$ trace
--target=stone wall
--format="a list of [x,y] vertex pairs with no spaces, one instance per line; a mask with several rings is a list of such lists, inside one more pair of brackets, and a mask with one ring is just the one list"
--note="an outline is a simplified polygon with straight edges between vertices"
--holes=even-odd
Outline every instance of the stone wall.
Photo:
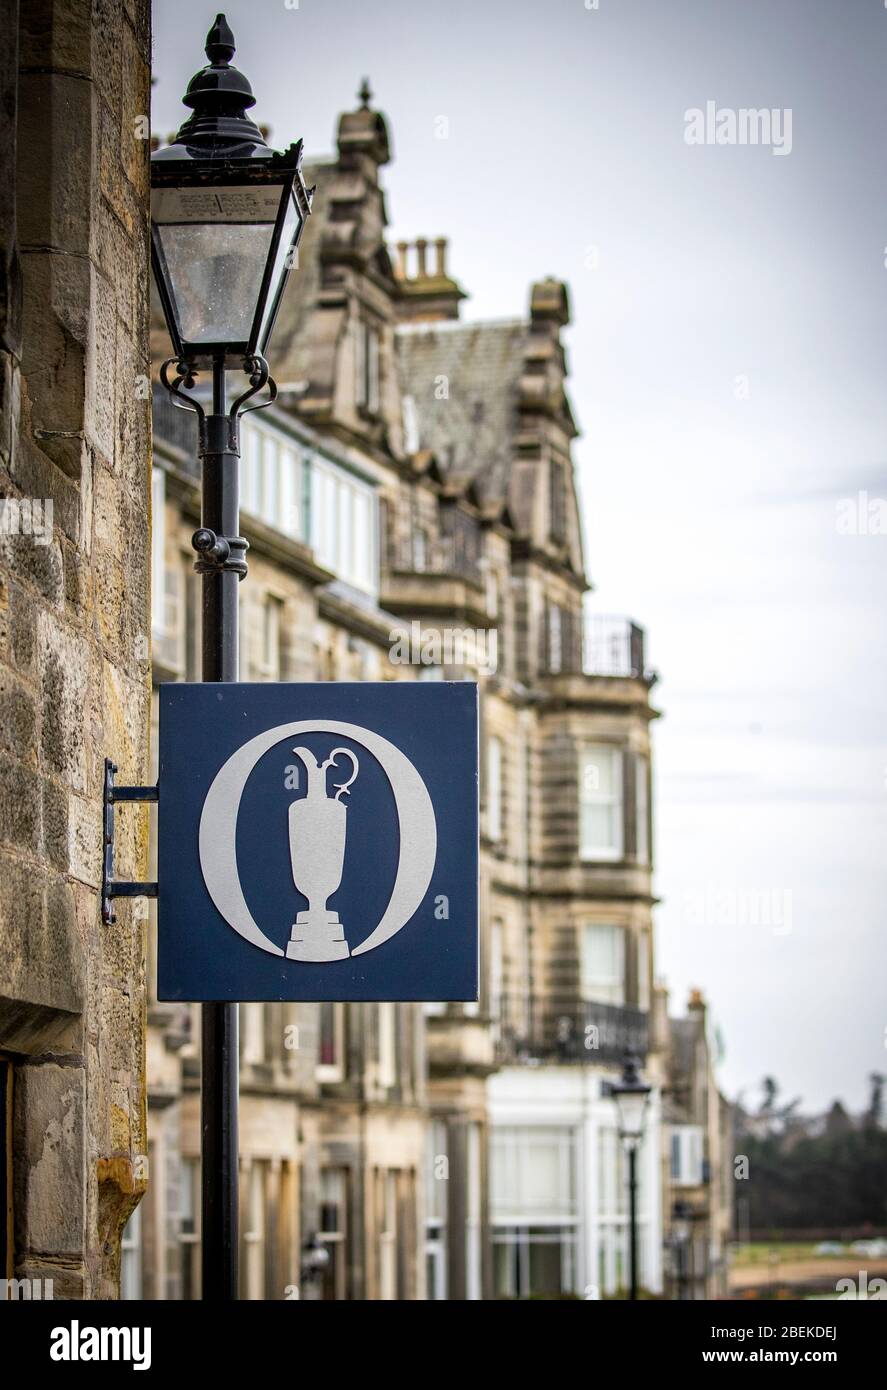
[[[0,142],[13,155],[0,183],[0,493],[4,500],[0,551],[0,1052],[14,1061],[13,1262],[16,1276],[53,1280],[54,1297],[108,1297],[117,1294],[120,1232],[146,1182],[144,1050],[145,940],[143,904],[118,903],[116,926],[102,926],[100,912],[103,759],[113,757],[122,783],[146,781],[149,703],[150,427],[147,349],[149,263],[147,239],[150,5],[146,0],[31,0],[7,5],[0,49]],[[118,877],[145,877],[146,818],[136,807],[118,810]]]

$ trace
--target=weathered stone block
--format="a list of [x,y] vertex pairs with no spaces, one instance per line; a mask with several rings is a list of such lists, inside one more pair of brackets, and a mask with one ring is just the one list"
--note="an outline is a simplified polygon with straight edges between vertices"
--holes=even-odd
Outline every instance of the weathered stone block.
[[93,10],[92,0],[66,0],[62,7],[57,0],[28,0],[28,4],[21,8],[19,34],[20,47],[19,60],[22,66],[47,68],[81,74],[90,73],[92,68],[92,44]]
[[117,339],[116,297],[114,283],[95,271],[93,287],[93,314],[88,354],[85,411],[86,439],[108,460],[113,460],[115,451],[116,398],[118,386],[116,379]]
[[77,548],[66,540],[62,545],[65,601],[75,610],[75,617],[82,618],[91,605],[93,590],[91,570],[85,558]]
[[61,606],[63,595],[63,574],[60,545],[56,542],[46,545],[39,543],[30,535],[6,535],[0,536],[0,561],[19,577],[29,580],[49,602],[56,606]]
[[9,614],[10,654],[14,665],[23,675],[31,677],[36,676],[36,605],[31,594],[12,581],[9,588]]
[[23,496],[45,501],[50,498],[53,510],[52,519],[56,533],[61,532],[75,544],[79,543],[81,532],[81,490],[74,478],[68,476],[40,449],[24,437],[16,453],[12,473],[15,483]]
[[68,852],[71,875],[81,882],[94,888],[99,888],[101,884],[103,853],[103,812],[102,803],[76,794],[71,794],[68,801]]
[[37,713],[33,695],[19,682],[14,682],[7,674],[0,671],[0,750],[12,753],[22,762],[33,763],[36,758],[36,727]]
[[69,781],[75,791],[86,791],[85,715],[89,708],[90,657],[81,640],[44,611],[38,617],[38,661],[39,665],[43,752],[46,768]]
[[50,864],[61,873],[67,873],[69,866],[68,794],[64,788],[47,777],[42,782],[42,815],[44,852]]
[[68,474],[75,477],[80,471],[84,424],[84,409],[91,302],[91,269],[88,261],[82,256],[24,252],[22,256],[24,288],[23,315],[23,410],[28,407],[34,437],[40,448]]
[[[18,236],[21,246],[63,248],[68,255],[87,255],[90,243],[92,160],[91,140],[82,137],[92,129],[94,92],[91,84],[81,76],[45,71],[20,72],[17,185]],[[35,149],[52,150],[52,158],[34,158]]]
[[86,1139],[86,1075],[82,1066],[62,1066],[48,1063],[21,1068],[15,1099],[15,1125],[18,1160],[14,1174],[15,1188],[16,1244],[19,1249],[50,1254],[75,1256],[82,1251],[84,1238]]
[[37,856],[40,852],[40,785],[37,773],[8,754],[1,754],[0,759],[0,842]]

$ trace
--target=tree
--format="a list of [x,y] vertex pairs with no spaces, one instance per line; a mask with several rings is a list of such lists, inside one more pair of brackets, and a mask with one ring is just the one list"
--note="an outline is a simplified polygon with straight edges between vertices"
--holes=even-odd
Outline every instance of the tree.
[[869,1078],[871,1089],[869,1106],[866,1115],[866,1122],[874,1128],[881,1128],[883,1124],[883,1107],[885,1078],[883,1074],[875,1072],[870,1074]]

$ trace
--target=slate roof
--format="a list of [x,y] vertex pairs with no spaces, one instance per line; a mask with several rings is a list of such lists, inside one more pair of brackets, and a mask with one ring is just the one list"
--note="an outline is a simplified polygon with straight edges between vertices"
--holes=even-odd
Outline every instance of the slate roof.
[[[507,499],[517,413],[517,394],[530,327],[519,319],[494,322],[402,325],[396,332],[397,355],[402,394],[411,397],[418,430],[418,449],[432,450],[445,477],[472,477],[485,504]],[[440,400],[437,379],[446,376],[448,396]]]

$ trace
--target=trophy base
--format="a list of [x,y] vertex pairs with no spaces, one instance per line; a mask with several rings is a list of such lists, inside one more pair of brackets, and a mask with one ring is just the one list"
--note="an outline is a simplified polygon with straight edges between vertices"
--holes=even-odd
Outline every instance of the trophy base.
[[350,958],[349,948],[344,938],[344,932],[337,913],[324,910],[319,912],[309,910],[304,912],[299,912],[291,931],[291,937],[286,949],[286,958],[306,962],[326,962]]

